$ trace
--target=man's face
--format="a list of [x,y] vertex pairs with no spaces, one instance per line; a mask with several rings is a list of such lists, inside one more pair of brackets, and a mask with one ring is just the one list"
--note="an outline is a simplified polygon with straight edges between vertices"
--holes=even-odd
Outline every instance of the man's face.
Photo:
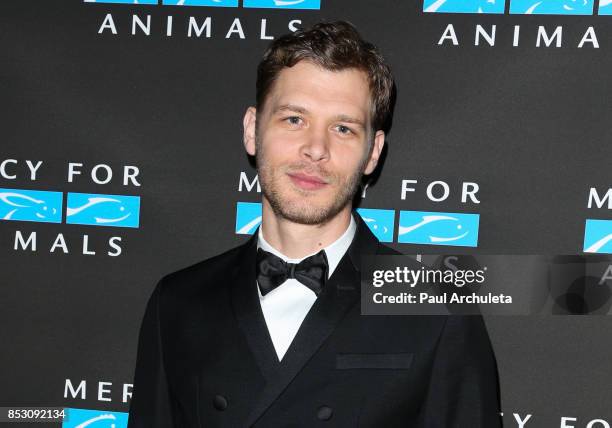
[[303,224],[321,224],[331,219],[344,209],[350,209],[351,200],[357,189],[362,175],[371,173],[375,167],[384,143],[384,133],[379,131],[372,135],[370,93],[366,75],[357,69],[348,69],[336,72],[325,70],[307,61],[302,61],[292,67],[282,70],[267,97],[263,110],[257,116],[254,108],[249,108],[244,118],[245,136],[245,146],[248,153],[256,156],[259,180],[264,194],[264,204],[268,203],[276,215],[292,222]]

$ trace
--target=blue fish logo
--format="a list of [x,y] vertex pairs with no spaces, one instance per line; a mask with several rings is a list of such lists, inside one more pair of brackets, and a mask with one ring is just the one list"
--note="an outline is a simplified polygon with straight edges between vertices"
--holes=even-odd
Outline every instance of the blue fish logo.
[[238,0],[163,0],[162,5],[185,6],[196,6],[219,7],[238,7]]
[[84,0],[84,2],[89,3],[113,3],[118,4],[116,3],[127,4],[141,4],[156,5],[158,4],[158,0]]
[[398,231],[398,242],[403,243],[477,247],[478,240],[479,218],[479,214],[452,213],[409,211],[400,211],[400,215]]
[[510,14],[531,14],[554,15],[592,15],[594,8],[594,0],[511,0],[510,9]]
[[394,233],[395,211],[393,210],[358,208],[356,211],[362,218],[365,223],[380,242],[393,242]]
[[320,0],[243,0],[243,7],[248,8],[264,8],[287,9],[308,9],[317,10],[321,8]]
[[0,219],[4,220],[61,223],[62,217],[63,196],[61,192],[24,190],[16,189],[8,189],[0,188]]
[[128,418],[128,413],[122,412],[111,412],[96,410],[79,409],[71,408],[66,408],[64,421],[61,428],[127,428]]
[[585,225],[585,230],[583,251],[586,253],[597,253],[612,254],[612,220],[607,220],[587,219]]
[[139,224],[140,202],[140,197],[136,196],[72,193],[68,194],[66,217],[66,223],[72,224],[138,228]]
[[235,234],[253,234],[254,232],[261,223],[262,219],[262,208],[261,203],[238,202],[236,208],[236,215]]
[[599,5],[599,10],[598,14],[601,15],[612,15],[612,0],[600,0]]
[[505,0],[424,0],[423,11],[429,13],[474,13],[497,14],[503,14],[505,9]]

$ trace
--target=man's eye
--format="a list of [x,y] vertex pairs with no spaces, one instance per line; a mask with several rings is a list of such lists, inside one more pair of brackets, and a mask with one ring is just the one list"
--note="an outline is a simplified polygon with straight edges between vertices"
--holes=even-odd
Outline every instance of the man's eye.
[[301,122],[301,118],[297,116],[292,116],[285,119],[287,122],[293,125],[299,125]]
[[342,125],[338,125],[337,130],[342,134],[348,134],[346,135],[353,133],[353,131],[349,128],[346,126]]

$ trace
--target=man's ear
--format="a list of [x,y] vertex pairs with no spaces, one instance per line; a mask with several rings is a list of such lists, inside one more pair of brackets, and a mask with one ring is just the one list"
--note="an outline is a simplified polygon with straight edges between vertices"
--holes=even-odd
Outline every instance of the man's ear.
[[368,175],[372,173],[375,169],[377,165],[384,146],[385,140],[385,131],[379,130],[375,133],[373,145],[370,156],[368,162],[364,171],[364,175]]
[[243,120],[243,140],[246,151],[249,155],[254,156],[256,152],[255,140],[256,130],[256,107],[249,107],[246,111]]

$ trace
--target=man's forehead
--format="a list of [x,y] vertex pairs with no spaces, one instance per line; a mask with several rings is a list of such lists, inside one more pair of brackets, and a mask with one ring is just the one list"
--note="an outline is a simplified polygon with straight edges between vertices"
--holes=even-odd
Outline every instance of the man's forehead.
[[336,110],[335,114],[355,117],[365,121],[369,117],[371,109],[371,97],[369,85],[366,74],[361,70],[354,68],[345,69],[338,71],[331,71],[306,61],[302,61],[293,67],[284,68],[279,74],[270,91],[266,105],[272,113],[284,110],[302,111],[303,113],[314,112],[322,108]]

